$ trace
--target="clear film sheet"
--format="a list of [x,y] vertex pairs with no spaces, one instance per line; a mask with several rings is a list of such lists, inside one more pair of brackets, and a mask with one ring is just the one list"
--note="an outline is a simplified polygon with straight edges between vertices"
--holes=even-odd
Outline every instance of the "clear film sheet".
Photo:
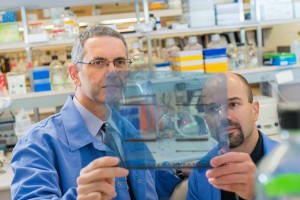
[[106,78],[106,111],[108,127],[105,132],[112,132],[112,139],[115,144],[108,144],[104,142],[109,148],[108,155],[120,157],[121,160],[120,165],[126,168],[133,169],[168,168],[184,168],[205,167],[209,166],[210,159],[206,159],[206,155],[212,152],[225,153],[228,149],[228,135],[227,130],[228,124],[226,119],[228,111],[227,86],[227,81],[225,76],[221,74],[215,74],[209,75],[196,72],[167,72],[131,71],[115,71],[108,74]]

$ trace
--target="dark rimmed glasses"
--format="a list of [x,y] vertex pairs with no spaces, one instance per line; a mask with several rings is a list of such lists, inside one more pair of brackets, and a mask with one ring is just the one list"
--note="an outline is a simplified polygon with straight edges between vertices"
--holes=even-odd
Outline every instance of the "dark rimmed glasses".
[[92,65],[92,66],[100,69],[100,70],[104,69],[109,66],[109,63],[111,62],[113,63],[116,70],[122,70],[126,69],[131,66],[132,61],[129,59],[121,58],[120,58],[110,61],[109,60],[105,59],[96,59],[89,62],[85,62],[81,61],[77,62],[76,65],[79,64],[85,64]]

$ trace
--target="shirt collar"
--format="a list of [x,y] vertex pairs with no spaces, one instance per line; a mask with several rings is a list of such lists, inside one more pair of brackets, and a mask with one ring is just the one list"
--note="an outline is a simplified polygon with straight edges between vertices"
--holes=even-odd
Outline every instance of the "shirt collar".
[[112,112],[110,108],[108,107],[107,106],[106,111],[108,114],[108,118],[106,122],[105,122],[101,120],[91,112],[84,107],[77,99],[78,98],[74,97],[73,100],[75,106],[79,112],[85,123],[90,133],[94,136],[96,136],[101,127],[104,123],[109,123],[120,135],[120,132],[116,125],[112,119]]
[[90,133],[94,136],[96,136],[101,127],[104,122],[97,117],[83,106],[80,103],[77,99],[78,98],[74,97],[73,100],[75,106],[79,112],[85,123]]

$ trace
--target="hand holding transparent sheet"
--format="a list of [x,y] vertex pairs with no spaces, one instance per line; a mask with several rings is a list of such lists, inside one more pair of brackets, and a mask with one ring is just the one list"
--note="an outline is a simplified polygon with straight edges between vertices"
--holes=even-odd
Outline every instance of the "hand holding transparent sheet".
[[[201,159],[204,161],[197,163],[196,167],[205,167],[209,166],[209,160],[204,160],[206,154],[212,151],[217,151],[223,154],[228,148],[228,135],[226,129],[229,123],[219,117],[227,114],[226,106],[228,105],[226,82],[226,76],[219,75],[217,80],[201,73],[187,74],[183,72],[174,73],[173,76],[165,80],[159,80],[154,78],[142,79],[137,79],[134,71],[118,72],[113,76],[107,76],[107,82],[114,87],[106,87],[107,117],[111,119],[115,125],[113,125],[115,133],[114,138],[121,153],[122,165],[127,168],[191,168],[196,166],[190,162]],[[210,123],[207,122],[207,116],[208,112],[213,112],[209,119]],[[201,90],[206,91],[205,95],[201,94]],[[214,80],[218,83],[211,84]],[[218,89],[213,86],[218,86]]]

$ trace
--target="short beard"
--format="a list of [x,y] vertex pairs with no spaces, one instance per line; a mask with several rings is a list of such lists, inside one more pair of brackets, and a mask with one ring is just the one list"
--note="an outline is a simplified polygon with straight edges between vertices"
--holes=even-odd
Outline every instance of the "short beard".
[[[225,140],[229,141],[229,147],[232,148],[236,148],[240,146],[244,141],[244,135],[240,124],[237,122],[229,120],[222,120],[222,121],[217,130],[217,136],[216,134],[217,139],[220,143],[224,143],[224,139]],[[223,130],[230,126],[234,126],[238,131],[238,133],[236,134],[222,134],[222,130]],[[227,137],[228,135],[228,139]]]

